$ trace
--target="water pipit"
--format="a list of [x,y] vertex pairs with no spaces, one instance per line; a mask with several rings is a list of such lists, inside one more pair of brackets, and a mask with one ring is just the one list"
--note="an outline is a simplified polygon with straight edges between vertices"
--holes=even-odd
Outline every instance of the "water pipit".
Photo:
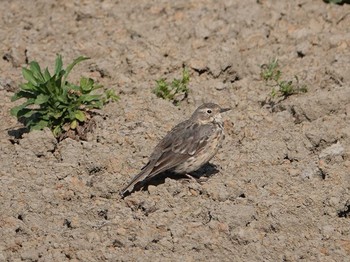
[[188,174],[198,169],[212,159],[220,147],[224,138],[224,131],[221,113],[228,111],[231,108],[222,108],[218,105],[213,103],[205,103],[196,109],[190,118],[178,124],[163,138],[155,148],[149,159],[148,163],[142,168],[140,173],[136,175],[126,187],[120,193],[123,197],[128,191],[131,192],[136,184],[141,181],[147,180],[163,172],[168,171],[178,174]]

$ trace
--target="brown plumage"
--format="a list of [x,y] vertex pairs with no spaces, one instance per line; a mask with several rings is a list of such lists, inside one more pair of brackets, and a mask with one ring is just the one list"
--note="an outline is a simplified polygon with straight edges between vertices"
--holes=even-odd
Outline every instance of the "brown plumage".
[[196,109],[191,118],[180,123],[173,128],[159,143],[155,148],[149,159],[149,162],[142,168],[140,173],[134,177],[128,185],[120,192],[123,197],[128,191],[131,192],[137,183],[146,179],[149,179],[165,171],[170,171],[179,174],[186,174],[195,171],[208,162],[217,152],[224,137],[223,123],[221,113],[231,109],[223,109],[215,103],[205,103]]

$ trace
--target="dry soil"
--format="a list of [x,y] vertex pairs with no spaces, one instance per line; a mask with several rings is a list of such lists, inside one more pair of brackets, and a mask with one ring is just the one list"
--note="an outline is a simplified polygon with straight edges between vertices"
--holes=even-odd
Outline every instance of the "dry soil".
[[[0,6],[0,110],[1,124],[0,141],[0,261],[350,261],[350,34],[350,5],[329,5],[320,0],[243,0],[155,1],[79,0],[2,0]],[[15,105],[10,99],[22,81],[21,68],[33,60],[52,69],[56,53],[62,53],[65,65],[80,55],[92,57],[74,70],[70,79],[75,82],[82,75],[94,78],[106,87],[114,89],[121,97],[120,102],[108,104],[97,118],[97,128],[87,141],[64,140],[58,143],[49,130],[32,132],[16,138],[20,124],[8,112]],[[210,162],[217,172],[204,183],[169,177],[121,199],[118,193],[141,168],[155,145],[174,125],[190,116],[195,108],[203,102],[215,102],[225,107],[229,106],[234,109],[225,115],[226,139],[217,156]],[[279,59],[283,79],[293,79],[295,75],[308,87],[308,93],[293,95],[283,100],[267,101],[272,89],[260,77],[261,65],[275,57]],[[190,96],[178,106],[156,97],[152,92],[156,79],[180,78],[183,65],[190,69]]]

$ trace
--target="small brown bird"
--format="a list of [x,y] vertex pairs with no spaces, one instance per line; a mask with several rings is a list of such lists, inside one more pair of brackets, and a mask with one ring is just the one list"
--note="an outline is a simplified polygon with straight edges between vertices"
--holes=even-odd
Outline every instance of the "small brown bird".
[[159,143],[155,148],[149,159],[149,161],[124,189],[120,193],[123,197],[128,191],[132,193],[133,187],[139,182],[153,177],[165,171],[170,171],[179,174],[187,174],[198,169],[212,159],[219,149],[224,138],[224,131],[221,113],[228,111],[230,108],[222,109],[219,105],[212,103],[205,103],[196,109],[191,118],[180,123],[173,128]]

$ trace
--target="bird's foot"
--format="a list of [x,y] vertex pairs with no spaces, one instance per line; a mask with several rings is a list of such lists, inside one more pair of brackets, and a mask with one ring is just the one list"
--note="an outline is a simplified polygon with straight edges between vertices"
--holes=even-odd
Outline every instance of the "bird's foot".
[[204,182],[208,181],[209,178],[207,177],[195,177],[189,174],[183,174],[189,179],[184,178],[188,181],[194,181],[200,184],[204,183]]

